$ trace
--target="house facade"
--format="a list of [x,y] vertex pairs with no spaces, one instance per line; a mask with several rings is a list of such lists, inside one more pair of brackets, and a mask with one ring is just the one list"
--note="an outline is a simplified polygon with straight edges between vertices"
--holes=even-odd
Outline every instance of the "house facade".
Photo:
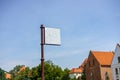
[[117,44],[116,48],[115,49],[115,54],[112,62],[112,66],[113,76],[114,79],[112,80],[120,80],[120,44]]
[[113,52],[109,52],[97,51],[90,51],[88,58],[88,60],[86,64],[86,80],[113,80],[112,76],[112,72],[111,65],[114,54]]
[[82,75],[82,69],[80,68],[72,68],[69,74],[70,78],[73,79],[75,78],[76,79],[80,78]]

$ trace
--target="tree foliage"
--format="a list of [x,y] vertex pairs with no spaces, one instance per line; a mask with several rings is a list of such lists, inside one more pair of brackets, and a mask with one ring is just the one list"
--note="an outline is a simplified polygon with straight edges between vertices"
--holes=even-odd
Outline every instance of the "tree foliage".
[[29,77],[28,74],[29,76],[29,71],[30,71],[29,67],[26,67],[25,70],[19,70],[25,65],[18,65],[14,67],[13,70],[12,70],[9,72],[12,76],[12,80],[24,80]]
[[4,69],[3,71],[0,67],[0,80],[5,80],[5,76]]
[[[39,66],[34,67],[31,69],[28,67],[25,68],[27,69],[20,71],[20,68],[24,65],[18,65],[13,68],[14,69],[9,72],[12,74],[12,79],[10,80],[41,80],[41,64],[37,65]],[[50,61],[45,61],[44,64],[44,74],[45,80],[70,80],[69,77],[69,71],[71,71],[67,68],[63,70],[62,69],[62,68],[57,65],[53,64],[52,61],[48,60]]]

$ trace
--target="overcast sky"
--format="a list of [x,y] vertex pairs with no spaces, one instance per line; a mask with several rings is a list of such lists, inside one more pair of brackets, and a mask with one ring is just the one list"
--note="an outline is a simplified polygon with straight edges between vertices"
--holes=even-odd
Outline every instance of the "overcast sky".
[[45,48],[45,60],[51,60],[57,65],[61,66],[62,68],[66,68],[66,67],[70,69],[74,67],[78,67],[82,62],[84,59],[88,57],[89,53],[90,50],[101,51],[114,51],[117,43],[120,43],[120,0],[0,0],[0,67],[5,70],[8,71],[12,69],[14,67],[19,64],[28,66],[32,68],[32,67],[37,66],[40,62],[40,26],[42,23],[45,27],[49,27],[60,28],[61,30],[61,42],[62,42],[61,46],[51,46],[46,45]]

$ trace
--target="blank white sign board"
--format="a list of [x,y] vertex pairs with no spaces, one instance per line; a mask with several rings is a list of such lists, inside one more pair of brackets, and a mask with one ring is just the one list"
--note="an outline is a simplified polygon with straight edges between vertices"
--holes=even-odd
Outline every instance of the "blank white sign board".
[[60,33],[60,29],[56,28],[46,28],[45,26],[45,44],[48,45],[60,45],[61,44]]

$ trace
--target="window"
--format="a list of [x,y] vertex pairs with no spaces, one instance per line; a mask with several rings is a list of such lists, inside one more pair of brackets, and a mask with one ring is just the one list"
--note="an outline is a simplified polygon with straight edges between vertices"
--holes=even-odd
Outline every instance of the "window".
[[118,74],[118,70],[119,69],[115,68],[115,73]]
[[105,80],[110,80],[108,73],[106,71],[105,76]]
[[119,75],[120,73],[120,67],[119,69]]
[[118,63],[120,63],[120,57],[118,57]]
[[92,80],[94,80],[94,75],[92,75]]
[[91,80],[94,80],[94,75],[92,71],[91,74]]

